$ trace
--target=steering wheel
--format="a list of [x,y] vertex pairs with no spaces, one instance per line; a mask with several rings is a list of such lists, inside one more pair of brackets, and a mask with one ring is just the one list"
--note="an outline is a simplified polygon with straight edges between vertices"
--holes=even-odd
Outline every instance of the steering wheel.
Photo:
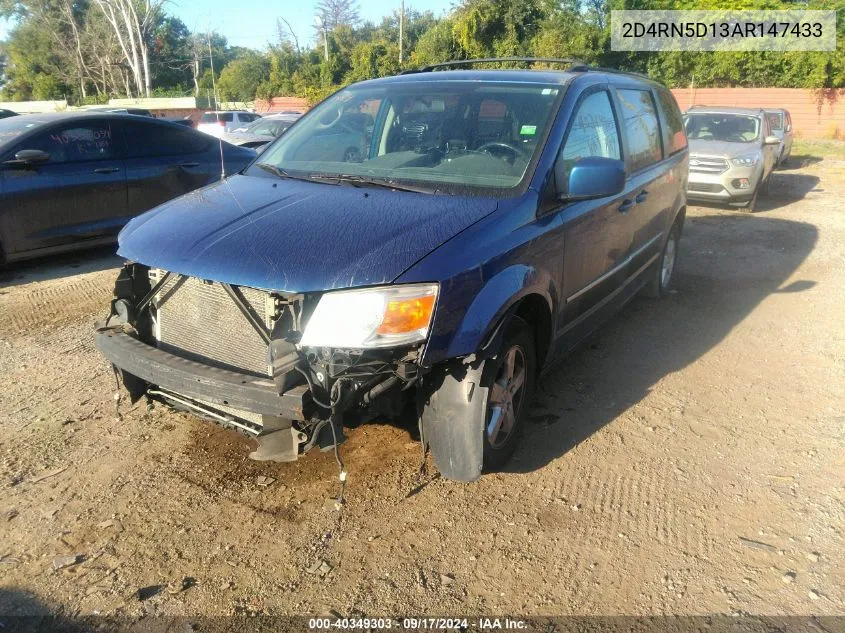
[[[476,151],[488,153],[490,155],[504,160],[510,164],[513,165],[516,159],[524,155],[521,149],[505,142],[497,141],[482,144]],[[509,159],[501,154],[502,151],[510,157]]]
[[[326,117],[322,116],[316,121],[315,125],[315,129],[320,131],[325,130],[334,126],[339,122],[342,116],[342,109],[338,108],[335,112],[335,116],[327,123],[324,122],[325,118]],[[326,113],[326,115],[330,115],[330,113]]]

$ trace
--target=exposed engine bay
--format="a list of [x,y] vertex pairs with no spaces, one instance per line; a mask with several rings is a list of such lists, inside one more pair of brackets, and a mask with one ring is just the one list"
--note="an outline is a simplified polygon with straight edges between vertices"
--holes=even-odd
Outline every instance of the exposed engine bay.
[[[259,460],[292,461],[315,446],[328,451],[344,440],[343,427],[376,416],[397,417],[408,407],[415,406],[414,387],[420,376],[419,357],[422,344],[395,349],[347,349],[299,346],[303,330],[320,296],[269,292],[176,274],[135,263],[127,263],[119,274],[108,320],[98,332],[98,341],[109,339],[112,345],[122,345],[126,352],[107,352],[133,402],[145,396],[257,438],[259,446],[250,456]],[[138,344],[160,351],[147,362],[137,361]],[[249,387],[251,395],[240,394]],[[114,357],[127,357],[124,363]]]

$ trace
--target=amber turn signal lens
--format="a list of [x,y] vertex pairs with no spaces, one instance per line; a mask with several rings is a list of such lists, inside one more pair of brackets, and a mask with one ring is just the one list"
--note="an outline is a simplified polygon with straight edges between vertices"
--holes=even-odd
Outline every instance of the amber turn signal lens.
[[380,334],[398,334],[416,331],[428,327],[435,304],[435,296],[429,295],[417,298],[397,300],[390,300],[387,304],[384,317],[381,324],[376,331]]

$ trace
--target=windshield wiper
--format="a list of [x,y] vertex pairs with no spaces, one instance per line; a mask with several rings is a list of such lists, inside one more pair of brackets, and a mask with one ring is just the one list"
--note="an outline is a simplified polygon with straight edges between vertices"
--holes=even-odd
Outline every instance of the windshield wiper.
[[307,181],[311,181],[312,178],[305,176],[300,176],[294,175],[274,165],[266,163],[257,163],[254,165],[280,178]]
[[398,184],[393,181],[386,179],[376,179],[354,174],[312,174],[309,179],[316,181],[323,182],[346,183],[355,186],[361,186],[376,187],[402,191],[432,194],[438,191],[436,188],[417,186],[406,184]]

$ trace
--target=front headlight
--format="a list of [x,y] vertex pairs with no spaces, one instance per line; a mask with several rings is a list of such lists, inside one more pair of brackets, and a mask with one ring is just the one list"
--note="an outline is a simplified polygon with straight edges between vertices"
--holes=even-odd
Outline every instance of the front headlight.
[[760,158],[760,154],[751,154],[743,156],[730,159],[731,163],[736,166],[745,167],[752,166],[756,165]]
[[328,292],[321,297],[305,328],[300,344],[304,347],[383,348],[411,344],[424,341],[427,337],[438,293],[438,284],[413,284],[344,291]]

